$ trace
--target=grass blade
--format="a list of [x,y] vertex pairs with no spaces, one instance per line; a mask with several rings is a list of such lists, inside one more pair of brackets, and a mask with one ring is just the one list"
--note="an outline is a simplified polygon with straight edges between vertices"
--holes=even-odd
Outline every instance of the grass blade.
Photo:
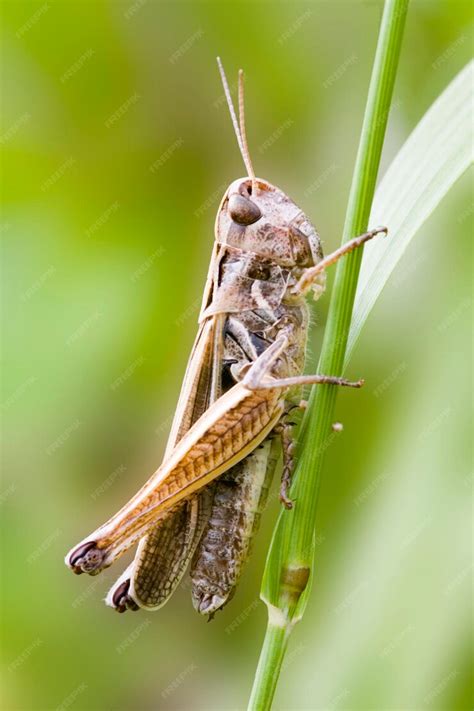
[[[268,626],[249,704],[249,709],[262,711],[270,708],[289,636],[293,627],[303,614],[309,594],[314,550],[314,526],[323,454],[331,437],[331,426],[336,394],[335,386],[319,386],[312,391],[309,405],[301,430],[301,452],[295,472],[291,495],[297,503],[293,510],[280,513],[272,541],[263,578],[261,596],[268,608]],[[380,30],[344,228],[343,242],[364,231],[367,226],[372,203],[403,36],[408,0],[386,0]],[[318,372],[337,375],[342,372],[346,347],[362,254],[361,250],[357,250],[338,263]]]

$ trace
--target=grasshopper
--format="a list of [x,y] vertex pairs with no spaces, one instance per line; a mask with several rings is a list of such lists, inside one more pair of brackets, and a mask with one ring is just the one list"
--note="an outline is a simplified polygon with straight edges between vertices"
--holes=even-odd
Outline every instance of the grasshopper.
[[324,259],[319,235],[306,216],[283,191],[255,175],[248,148],[245,128],[243,71],[239,71],[238,120],[220,59],[219,68],[233,126],[248,176],[233,181],[225,193],[217,213],[214,245],[200,313],[198,333],[192,350],[162,464],[126,505],[66,555],[66,564],[76,573],[99,574],[139,540],[136,557],[111,589],[105,601],[120,612],[142,608],[155,611],[167,602],[191,564],[192,599],[196,611],[211,616],[225,605],[233,595],[257,529],[282,444],[283,466],[279,499],[286,508],[294,506],[289,496],[293,445],[288,414],[296,405],[301,386],[320,383],[359,388],[364,381],[353,382],[329,375],[303,375],[309,323],[308,292],[317,300],[325,290],[325,269],[346,254],[387,229],[380,227],[353,239]]

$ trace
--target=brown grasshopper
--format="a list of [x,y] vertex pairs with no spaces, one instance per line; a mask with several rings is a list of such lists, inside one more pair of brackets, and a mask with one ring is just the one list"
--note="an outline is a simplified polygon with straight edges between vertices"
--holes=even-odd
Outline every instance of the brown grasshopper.
[[96,574],[113,563],[127,549],[140,540],[136,557],[107,595],[107,603],[122,613],[127,609],[158,609],[169,599],[191,561],[192,599],[198,612],[211,615],[231,598],[250,550],[278,458],[278,434],[283,445],[283,472],[280,493],[281,502],[290,509],[293,504],[288,495],[292,463],[292,443],[287,415],[295,406],[296,388],[315,383],[359,387],[363,384],[327,375],[303,375],[310,313],[304,296],[312,289],[315,300],[325,291],[325,268],[385,229],[380,227],[348,242],[324,259],[319,236],[305,215],[286,194],[266,181],[255,177],[247,145],[244,116],[243,73],[239,71],[239,122],[236,116],[224,71],[218,58],[222,80],[238,144],[248,175],[231,183],[222,200],[217,214],[214,246],[199,319],[199,330],[190,356],[163,463],[131,500],[114,516],[70,551],[65,562],[76,573]]

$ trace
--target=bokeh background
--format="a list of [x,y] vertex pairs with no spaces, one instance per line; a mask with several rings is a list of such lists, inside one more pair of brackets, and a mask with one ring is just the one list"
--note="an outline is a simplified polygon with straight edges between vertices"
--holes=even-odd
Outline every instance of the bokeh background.
[[[50,710],[245,709],[264,632],[267,611],[257,598],[265,556],[277,512],[276,498],[266,512],[252,558],[233,602],[209,625],[193,611],[186,584],[160,613],[116,615],[101,600],[126,561],[95,578],[75,577],[62,565],[65,552],[118,508],[160,462],[192,340],[212,242],[215,211],[226,184],[244,173],[220,85],[214,57],[221,54],[234,89],[238,67],[246,69],[248,136],[257,173],[285,189],[313,219],[329,252],[339,243],[381,13],[380,2],[195,2],[42,0],[4,3],[2,29],[2,166],[4,175],[1,226],[3,242],[3,471],[1,487],[3,708],[9,711]],[[359,342],[349,374],[367,378],[364,391],[340,393],[336,414],[346,427],[327,455],[319,512],[316,582],[305,618],[294,632],[275,701],[276,709],[423,709],[462,710],[470,708],[471,493],[470,428],[470,268],[473,201],[469,176],[463,177],[417,236],[380,299]],[[411,4],[383,160],[382,172],[435,98],[470,58],[472,43],[470,3],[426,1]],[[316,363],[329,297],[319,302],[311,342],[311,364]]]

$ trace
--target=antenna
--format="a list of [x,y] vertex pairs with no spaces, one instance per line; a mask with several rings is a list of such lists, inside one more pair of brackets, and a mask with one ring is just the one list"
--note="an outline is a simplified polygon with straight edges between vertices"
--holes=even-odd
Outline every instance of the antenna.
[[217,57],[217,61],[225,94],[235,133],[241,154],[248,174],[252,181],[252,191],[255,191],[256,185],[255,173],[251,161],[247,142],[245,126],[244,99],[244,93],[243,72],[241,68],[239,71],[239,111],[240,127],[233,104],[227,79],[220,57]]
[[241,68],[239,71],[239,91],[238,95],[239,115],[239,121],[242,144],[244,152],[243,159],[252,180],[252,192],[254,192],[256,187],[255,175],[249,152],[249,151],[246,133],[245,116],[244,101],[244,73]]

